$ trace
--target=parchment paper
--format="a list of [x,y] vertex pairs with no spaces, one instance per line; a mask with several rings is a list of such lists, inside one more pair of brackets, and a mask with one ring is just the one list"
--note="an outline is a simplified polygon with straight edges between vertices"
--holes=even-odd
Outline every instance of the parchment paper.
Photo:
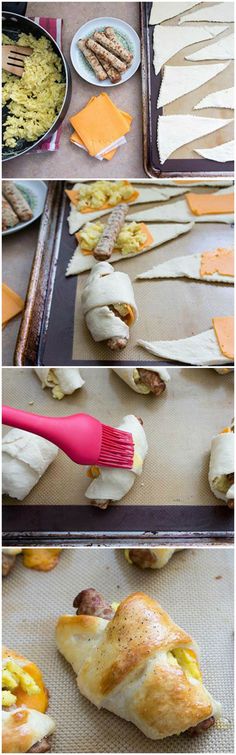
[[[10,648],[14,648],[39,664],[50,693],[49,713],[56,719],[57,728],[53,740],[53,752],[136,752],[140,753],[183,752],[233,752],[233,564],[233,549],[214,549],[183,550],[175,555],[163,570],[154,572],[149,570],[144,572],[126,562],[122,551],[110,549],[65,549],[57,566],[53,571],[45,573],[28,570],[23,566],[19,556],[14,570],[3,582],[3,640]],[[183,735],[156,742],[148,739],[133,725],[104,710],[99,711],[81,695],[76,686],[76,678],[72,669],[56,649],[54,635],[57,618],[64,613],[74,613],[72,606],[74,597],[80,590],[92,586],[101,592],[110,601],[119,601],[130,593],[141,590],[156,598],[173,619],[192,635],[199,645],[204,682],[213,695],[222,705],[223,720],[220,728],[215,726],[201,736],[193,738]]]
[[[164,115],[180,114],[190,114],[203,117],[222,118],[229,119],[234,117],[234,111],[230,109],[220,108],[204,108],[200,110],[194,110],[193,106],[199,102],[204,97],[213,91],[217,91],[234,86],[234,61],[221,73],[200,87],[164,107],[163,112]],[[171,154],[171,159],[199,159],[199,155],[194,152],[194,148],[209,148],[217,146],[234,138],[234,122],[215,132],[197,139],[190,143],[183,146]],[[225,63],[230,62],[221,60],[189,61],[185,60],[185,56],[216,42],[229,35],[233,30],[234,24],[227,23],[227,30],[218,35],[213,39],[205,40],[199,43],[192,44],[180,51],[167,61],[166,65],[175,66],[182,66],[205,65],[217,63]],[[163,22],[162,26],[177,26],[180,16],[173,19]],[[204,23],[191,22],[197,28],[204,25]],[[191,25],[190,21],[182,26],[182,29]],[[196,11],[194,7],[187,12]],[[206,6],[211,5],[205,3]]]
[[[170,340],[187,337],[208,329],[214,316],[232,315],[233,311],[233,287],[225,284],[214,284],[184,279],[151,281],[147,280],[138,281],[134,280],[137,275],[157,264],[176,257],[206,251],[210,251],[217,247],[231,247],[233,243],[233,229],[226,223],[196,223],[191,231],[151,251],[134,258],[114,263],[114,268],[127,273],[133,283],[135,298],[139,312],[139,319],[130,331],[130,337],[126,348],[119,352],[112,352],[103,342],[95,343],[85,324],[81,307],[81,295],[88,273],[78,275],[77,291],[75,303],[74,330],[73,359],[104,361],[155,361],[155,356],[151,355],[137,344],[137,340]],[[178,201],[183,201],[183,195],[158,205],[168,206]],[[132,207],[132,213],[154,206],[147,204]],[[201,188],[197,187],[192,190],[198,193],[210,193],[210,187]]]
[[[135,394],[110,368],[83,368],[80,373],[85,380],[85,386],[70,397],[66,397],[60,402],[53,399],[49,388],[43,391],[35,373],[29,368],[3,369],[3,402],[26,411],[54,416],[61,416],[81,412],[90,413],[106,424],[117,425],[125,414],[132,413],[142,418],[149,446],[149,450],[144,465],[142,476],[136,478],[133,488],[118,505],[131,504],[160,505],[164,504],[209,505],[222,505],[211,492],[208,482],[209,455],[212,437],[231,422],[233,414],[233,372],[223,377],[210,368],[179,368],[173,367],[168,370],[172,378],[161,398]],[[84,497],[90,481],[86,476],[85,469],[72,462],[60,449],[58,455],[35,487],[23,502],[18,503],[49,505],[56,504],[92,504]],[[4,503],[17,504],[17,500],[4,496]],[[101,517],[106,517],[106,511],[101,511]],[[4,435],[8,428],[4,427]]]

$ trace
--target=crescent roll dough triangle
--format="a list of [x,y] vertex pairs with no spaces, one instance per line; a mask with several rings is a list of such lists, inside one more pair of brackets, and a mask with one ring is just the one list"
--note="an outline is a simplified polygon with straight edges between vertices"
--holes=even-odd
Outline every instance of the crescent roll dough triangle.
[[192,91],[202,86],[206,82],[213,78],[224,70],[230,63],[225,64],[186,66],[165,66],[161,86],[157,103],[157,108],[163,107],[167,104]]
[[218,40],[213,44],[200,49],[185,56],[185,59],[190,61],[213,60],[230,60],[234,59],[234,34],[229,34],[229,35]]
[[218,214],[194,215],[189,208],[185,200],[181,200],[162,207],[155,207],[145,210],[139,212],[135,215],[131,214],[127,216],[127,220],[132,220],[136,219],[138,223],[142,221],[146,223],[158,221],[158,223],[165,222],[189,223],[190,221],[199,222],[217,222],[232,223],[234,219],[233,213],[225,214]]
[[163,359],[172,360],[183,363],[200,366],[205,365],[221,365],[233,362],[232,360],[222,354],[213,328],[193,336],[184,339],[161,341],[151,341],[139,340],[138,344],[151,353]]
[[233,285],[234,281],[234,277],[220,274],[217,271],[210,275],[209,274],[201,275],[201,262],[202,254],[195,254],[190,256],[183,256],[172,259],[160,264],[145,272],[138,275],[136,279],[150,279],[173,278],[180,278],[185,277],[202,281],[227,283]]
[[234,2],[222,2],[218,4],[211,3],[211,5],[206,7],[206,3],[203,3],[203,7],[197,10],[192,13],[182,16],[179,21],[179,25],[186,22],[199,22],[203,21],[212,22],[218,22],[229,23],[234,22]]
[[227,119],[200,117],[192,115],[175,115],[165,116],[161,115],[158,119],[157,134],[157,145],[161,164],[164,164],[171,154],[176,151],[179,147],[213,132],[231,123],[233,119]]
[[[170,241],[175,238],[190,231],[195,223],[181,224],[177,223],[173,226],[168,223],[158,224],[153,223],[150,230],[153,238],[153,243],[146,247],[141,249],[139,252],[123,255],[118,252],[112,253],[111,260],[112,264],[120,259],[124,260],[132,258],[148,252],[157,247],[157,246],[161,246],[168,241]],[[93,255],[84,255],[81,250],[80,245],[78,245],[67,267],[66,276],[78,274],[92,269],[96,263],[96,261]]]
[[212,92],[205,97],[194,106],[194,110],[199,109],[210,107],[221,108],[234,109],[235,106],[234,101],[234,86],[226,89],[217,91],[216,92]]
[[149,25],[158,24],[164,21],[174,17],[196,5],[199,5],[199,0],[195,0],[195,2],[167,2],[169,3],[154,1],[152,4],[151,12],[149,21]]
[[235,141],[230,141],[212,148],[206,149],[195,149],[194,151],[205,158],[219,162],[228,162],[234,160],[235,150]]
[[227,26],[223,27],[222,25],[191,26],[180,28],[177,26],[160,26],[158,25],[154,27],[153,42],[154,59],[153,61],[155,73],[158,74],[163,65],[179,51],[184,48],[191,45],[208,39],[213,38],[228,28]]

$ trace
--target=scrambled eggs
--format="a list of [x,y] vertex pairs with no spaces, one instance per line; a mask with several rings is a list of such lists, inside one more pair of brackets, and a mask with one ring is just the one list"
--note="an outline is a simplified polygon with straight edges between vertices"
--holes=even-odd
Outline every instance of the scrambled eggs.
[[115,183],[110,181],[99,181],[99,180],[94,183],[80,187],[79,190],[78,202],[75,208],[82,211],[88,208],[93,208],[95,209],[103,207],[105,204],[113,207],[125,200],[129,200],[134,193],[134,187],[126,181],[116,181]]
[[12,691],[20,687],[21,687],[24,692],[31,696],[40,693],[40,687],[36,683],[32,676],[28,673],[17,663],[14,660],[8,659],[4,661],[2,676],[2,685],[3,689],[2,694],[2,705],[5,707],[9,707],[17,701],[17,697]]
[[[8,108],[8,114],[5,122],[3,139],[5,146],[12,148],[16,147],[18,141],[22,139],[31,142],[39,138],[51,127],[59,112],[63,102],[65,91],[65,85],[62,79],[62,64],[58,55],[54,52],[50,41],[43,37],[36,39],[30,34],[21,33],[17,41],[17,45],[31,47],[34,53],[25,60],[24,72],[21,78],[3,71],[3,85],[2,104]],[[3,44],[12,44],[12,40],[3,34]]]
[[[124,255],[132,253],[137,253],[145,243],[146,239],[146,234],[143,232],[141,224],[134,221],[133,222],[125,224],[121,230],[115,243],[115,248],[120,251],[120,253]],[[92,252],[95,248],[102,235],[104,228],[104,224],[98,221],[94,223],[87,223],[79,233],[80,240],[82,249],[87,250]]]

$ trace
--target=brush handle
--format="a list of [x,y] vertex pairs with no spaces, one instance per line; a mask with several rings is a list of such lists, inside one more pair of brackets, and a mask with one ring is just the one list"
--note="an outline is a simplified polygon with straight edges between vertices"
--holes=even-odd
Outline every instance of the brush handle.
[[102,424],[94,418],[82,413],[63,417],[49,417],[30,413],[7,406],[3,406],[2,411],[2,423],[27,431],[40,436],[52,442],[64,451],[74,462],[84,465],[96,464],[100,453],[102,438]]

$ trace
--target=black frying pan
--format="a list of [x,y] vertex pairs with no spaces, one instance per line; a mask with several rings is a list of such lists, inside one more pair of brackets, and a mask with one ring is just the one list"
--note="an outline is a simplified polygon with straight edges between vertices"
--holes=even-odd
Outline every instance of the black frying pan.
[[[2,32],[8,35],[16,44],[20,33],[32,34],[37,39],[44,35],[50,41],[55,53],[59,56],[62,62],[62,67],[63,79],[65,83],[65,94],[61,109],[50,129],[38,139],[32,142],[29,142],[23,139],[19,140],[15,148],[10,148],[3,145],[2,152],[2,160],[5,161],[21,155],[29,151],[37,146],[43,141],[51,136],[58,128],[62,122],[68,109],[71,97],[71,75],[69,67],[58,45],[48,32],[34,22],[24,16],[26,8],[26,3],[2,3]],[[7,107],[4,107],[2,120],[3,128],[8,112]]]

